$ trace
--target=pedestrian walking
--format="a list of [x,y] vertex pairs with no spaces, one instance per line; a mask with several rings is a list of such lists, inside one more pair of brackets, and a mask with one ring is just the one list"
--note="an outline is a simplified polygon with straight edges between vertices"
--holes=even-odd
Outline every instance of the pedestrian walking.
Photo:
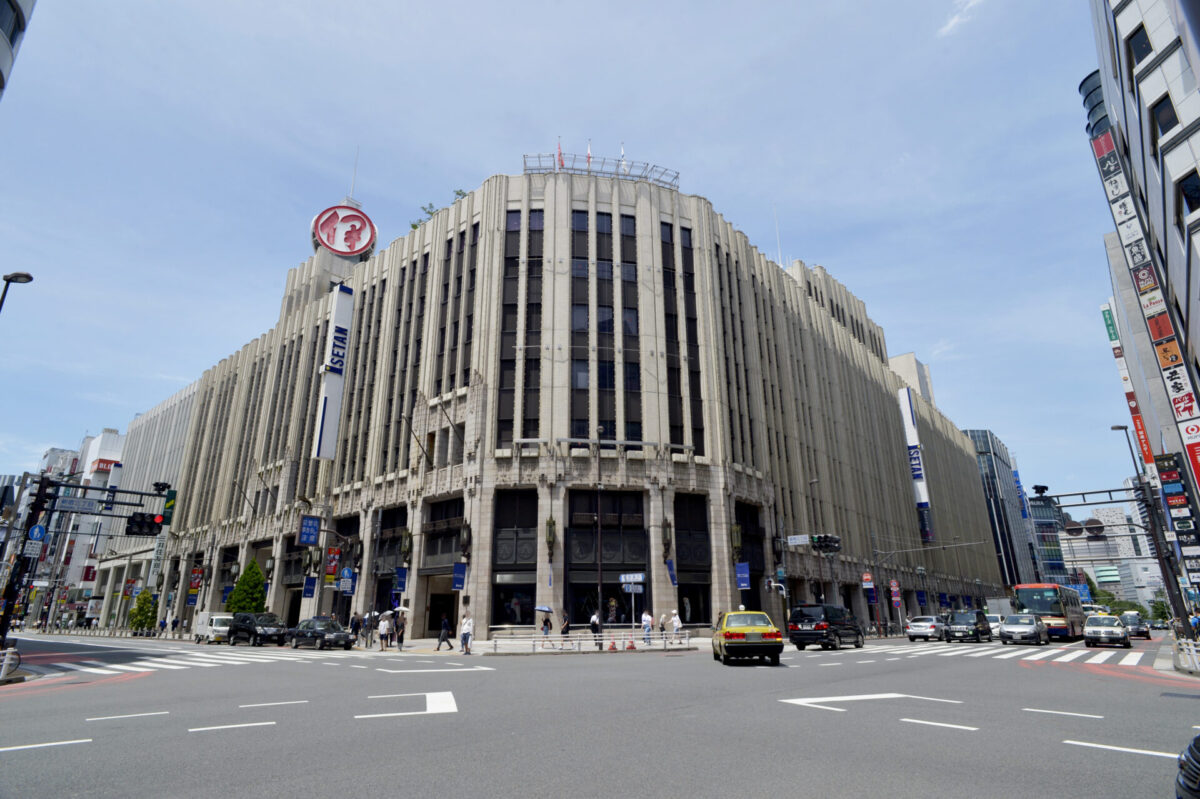
[[370,648],[374,642],[375,627],[377,623],[377,617],[373,615],[364,617],[363,628],[364,648]]
[[562,647],[566,649],[569,642],[570,628],[568,612],[564,611],[562,615],[562,622],[560,628],[560,634]]
[[173,636],[177,634],[177,632],[180,622],[179,616],[173,618],[171,625],[171,629]]
[[641,619],[644,642],[646,646],[651,646],[651,637],[653,625],[653,617],[649,614],[648,610],[644,610]]
[[388,648],[390,632],[390,623],[391,619],[387,616],[382,616],[379,621],[379,630],[380,652]]
[[658,627],[660,635],[660,637],[665,637],[666,625],[667,618],[665,613],[660,615],[658,623]]
[[601,632],[599,617],[599,611],[597,610],[592,615],[589,622],[590,629],[594,636],[595,641],[598,651],[603,649],[600,632]]
[[548,647],[555,648],[550,642],[549,638],[552,628],[552,623],[549,615],[545,615],[543,619],[541,627],[543,636],[542,647],[543,649]]
[[354,640],[357,641],[360,635],[362,627],[362,617],[357,611],[351,616],[350,623],[350,631]]
[[407,621],[405,613],[400,613],[396,621],[396,631],[397,647],[398,651],[402,651],[403,647]]
[[672,613],[671,621],[673,637],[673,643],[680,644],[680,634],[682,623],[677,610],[673,610]]
[[441,617],[441,628],[437,644],[435,651],[440,651],[441,644],[446,643],[451,652],[453,651],[452,632],[447,616],[444,612]]
[[471,655],[470,646],[474,623],[469,611],[465,611],[460,625],[461,645],[460,652],[465,655]]

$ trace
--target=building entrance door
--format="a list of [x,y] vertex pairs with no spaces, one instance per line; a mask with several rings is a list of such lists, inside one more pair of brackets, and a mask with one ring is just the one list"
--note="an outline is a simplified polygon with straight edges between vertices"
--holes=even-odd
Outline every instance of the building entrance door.
[[442,613],[446,614],[452,631],[457,631],[457,593],[431,593],[428,602],[429,611],[427,621],[427,635],[432,636],[440,635]]

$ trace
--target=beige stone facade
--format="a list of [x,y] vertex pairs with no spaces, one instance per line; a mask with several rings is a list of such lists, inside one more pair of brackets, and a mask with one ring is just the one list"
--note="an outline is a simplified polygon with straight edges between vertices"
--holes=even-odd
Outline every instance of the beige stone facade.
[[[999,591],[999,578],[971,441],[937,410],[916,399],[937,544],[921,544],[897,394],[904,382],[888,369],[884,335],[857,298],[821,268],[795,262],[786,271],[766,258],[703,199],[644,181],[585,175],[529,174],[494,177],[361,263],[349,263],[322,251],[289,272],[278,325],[205,373],[196,388],[167,575],[176,587],[173,613],[186,616],[187,572],[195,565],[211,566],[197,608],[219,610],[220,590],[251,557],[271,570],[268,606],[292,620],[319,612],[349,613],[391,605],[395,568],[406,564],[410,635],[435,630],[442,611],[456,619],[468,603],[481,638],[501,627],[535,624],[532,605],[547,605],[582,626],[597,603],[596,528],[601,527],[604,605],[629,622],[648,601],[654,617],[677,609],[696,625],[739,603],[780,614],[780,598],[763,584],[782,566],[793,603],[824,593],[869,616],[860,585],[863,571],[900,582],[906,612],[918,612],[917,591],[979,597]],[[331,281],[351,286],[355,300],[337,456],[328,462],[310,458]],[[302,553],[293,541],[301,513],[322,516],[325,546],[338,546],[358,578],[352,598],[327,588],[304,600]],[[839,534],[844,551],[826,563],[787,535]],[[623,592],[618,574],[645,573],[642,595]],[[736,590],[735,559],[751,564],[752,589]],[[454,563],[470,560],[463,590],[450,588]]]

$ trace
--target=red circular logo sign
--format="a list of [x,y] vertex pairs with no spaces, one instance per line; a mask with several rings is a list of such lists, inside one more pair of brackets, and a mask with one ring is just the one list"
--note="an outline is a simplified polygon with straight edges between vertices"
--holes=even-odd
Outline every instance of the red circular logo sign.
[[358,255],[368,250],[375,244],[376,228],[367,215],[359,209],[344,205],[337,205],[324,210],[315,217],[312,224],[312,233],[314,240],[336,255],[347,256]]

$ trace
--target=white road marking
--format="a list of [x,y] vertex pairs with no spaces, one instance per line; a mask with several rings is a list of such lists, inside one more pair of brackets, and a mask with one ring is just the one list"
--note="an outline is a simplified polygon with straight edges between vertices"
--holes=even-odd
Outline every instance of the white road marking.
[[310,700],[293,700],[291,701],[284,701],[264,703],[245,704],[237,706],[240,708],[250,708],[275,706],[301,704],[308,703]]
[[1006,652],[998,655],[995,655],[993,659],[1008,659],[1022,656],[1026,653],[1019,649],[1010,652]]
[[837,662],[833,662],[835,663],[827,663],[819,664],[820,667],[843,665],[844,664]]
[[207,663],[213,665],[245,665],[254,661],[252,661],[204,655],[192,655],[187,662],[192,663]]
[[35,744],[21,745],[5,747],[0,747],[0,752],[49,747],[85,743],[92,742],[93,739],[84,739],[68,740]]
[[79,671],[91,673],[111,675],[121,673],[108,669],[104,669],[64,662],[50,664],[53,666],[61,669]]
[[1103,719],[1105,716],[1099,715],[1061,711],[1032,708],[1022,708],[1023,711],[1030,712],[1049,714],[1077,717],[1095,719]]
[[1060,663],[1064,663],[1069,662],[1084,656],[1084,655],[1088,654],[1087,650],[1080,649],[1071,651],[1055,659],[1053,662]]
[[891,657],[893,658],[888,658],[885,660],[890,661],[895,661],[901,659],[897,657]]
[[1111,652],[1102,652],[1087,660],[1086,663],[1091,664],[1099,664],[1104,662],[1110,658],[1115,653],[1110,651]]
[[936,656],[943,657],[948,657],[962,655],[971,651],[973,651],[965,648],[957,648],[950,651],[940,653]]
[[173,665],[159,662],[159,661],[144,660],[135,662],[135,665],[139,665],[149,667],[156,669],[158,668],[172,670],[180,670],[188,668],[187,666]]
[[983,657],[996,654],[996,648],[989,648],[984,650],[976,652],[972,652],[965,657],[976,658]]
[[276,721],[261,722],[223,725],[195,728],[189,728],[187,732],[209,731],[248,727],[269,726],[275,725]]
[[975,727],[955,724],[935,722],[908,718],[899,719],[904,722],[933,726],[962,730],[969,731],[976,731],[980,728]]
[[165,715],[169,714],[169,711],[158,711],[151,712],[110,716],[102,717],[96,717],[86,718],[85,721],[89,722],[107,720],[123,719],[150,716]]
[[[486,671],[495,671],[493,667],[476,666],[474,667],[465,667],[434,669],[394,669],[376,668],[377,671],[396,674],[437,673],[460,673]],[[329,665],[337,665],[335,664],[326,664]]]
[[1122,666],[1136,666],[1144,653],[1139,651],[1140,652],[1132,652],[1125,655],[1118,664]]
[[855,662],[859,664],[872,663],[877,662],[874,660],[861,660]]
[[108,668],[129,672],[151,672],[155,669],[124,664],[107,664]]
[[1064,744],[1108,750],[1169,758],[1174,759],[1178,758],[1178,752],[1163,752],[1115,746],[1071,740],[1063,740]]
[[355,715],[354,719],[363,719],[447,713],[456,713],[458,709],[452,693],[448,692],[434,692],[426,693],[389,695],[393,697],[410,696],[426,696],[426,709],[422,711],[417,711]]
[[368,668],[367,666],[359,665],[351,665],[350,668],[364,669]]
[[814,708],[841,712],[845,712],[846,708],[831,707],[821,703],[870,700],[904,698],[908,698],[947,703],[962,704],[962,700],[952,700],[897,693],[883,693],[878,694],[814,697],[779,700],[780,702]]
[[1038,661],[1064,652],[1066,650],[1060,649],[1047,649],[1022,658],[1025,661]]
[[207,668],[210,667],[216,667],[221,664],[196,660],[187,661],[179,659],[174,659],[156,658],[153,662],[172,664],[187,667],[195,666]]

